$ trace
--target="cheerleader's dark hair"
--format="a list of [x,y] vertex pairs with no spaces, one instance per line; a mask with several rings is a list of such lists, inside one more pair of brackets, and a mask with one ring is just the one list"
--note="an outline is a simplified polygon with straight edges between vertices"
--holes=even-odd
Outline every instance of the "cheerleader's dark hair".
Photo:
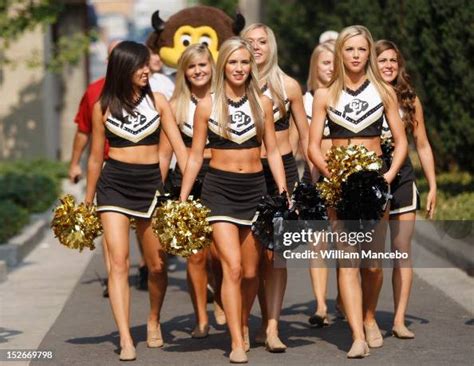
[[398,70],[398,74],[396,78],[392,83],[393,86],[396,92],[399,105],[403,113],[402,119],[408,131],[412,132],[416,126],[417,122],[415,118],[415,104],[416,94],[412,86],[410,77],[406,70],[406,64],[403,56],[394,42],[386,40],[378,40],[375,45],[375,49],[377,57],[386,50],[393,50],[397,54]]
[[[135,72],[149,63],[150,56],[150,52],[145,45],[131,41],[122,41],[113,49],[109,57],[104,87],[100,99],[101,110],[104,115],[108,108],[112,116],[118,119],[122,119],[123,115],[123,109],[131,115],[137,102],[137,97],[134,93],[134,88],[132,79]],[[154,104],[154,98],[148,82],[138,97],[148,95]]]

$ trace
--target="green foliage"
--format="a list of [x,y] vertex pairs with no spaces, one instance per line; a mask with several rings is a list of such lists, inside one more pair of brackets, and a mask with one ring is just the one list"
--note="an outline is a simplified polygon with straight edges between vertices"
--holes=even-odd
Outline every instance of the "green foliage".
[[[450,172],[448,173],[442,173],[437,175],[437,186],[438,190],[437,197],[436,220],[474,220],[474,178],[472,174],[465,172]],[[426,207],[426,198],[428,190],[427,181],[423,178],[417,181],[420,193],[422,206],[423,213]]]
[[37,25],[52,24],[56,21],[57,17],[60,12],[62,7],[57,0],[38,0],[34,1],[26,0],[0,0],[0,37],[3,41],[4,45],[8,47],[8,43],[14,40],[25,31],[34,29]]
[[6,240],[18,233],[21,229],[28,221],[29,218],[28,213],[26,210],[18,206],[9,200],[4,201],[0,201],[0,244],[4,244]]
[[474,161],[471,157],[471,152],[474,147],[474,121],[472,103],[474,96],[473,84],[474,76],[471,65],[474,41],[474,30],[472,26],[472,21],[474,13],[474,3],[464,0],[442,1],[413,0],[412,5],[415,9],[406,16],[406,33],[411,36],[407,38],[407,43],[413,68],[418,76],[417,90],[421,91],[422,99],[424,103],[428,130],[434,146],[438,162],[443,169],[458,167],[474,172]]
[[57,198],[60,191],[60,181],[67,176],[67,164],[45,160],[35,160],[31,161],[26,161],[4,162],[0,163],[0,244],[12,236],[16,234],[27,221],[29,213],[41,212],[47,209]]
[[0,162],[0,176],[4,175],[8,173],[13,173],[24,174],[26,173],[36,175],[44,175],[49,177],[56,181],[67,177],[67,163],[41,159],[35,160],[19,160],[8,162]]
[[237,7],[238,9],[238,0],[199,0],[200,4],[204,5],[213,6],[217,8],[221,9],[229,15],[234,17]]
[[28,210],[30,212],[40,212],[46,209],[56,199],[58,192],[58,186],[53,179],[45,175],[38,175],[26,173],[20,173],[10,172],[0,177],[0,201],[6,200],[10,200],[17,205]]
[[[463,171],[452,171],[450,172],[437,173],[436,177],[437,185],[437,203],[435,219],[440,220],[474,220],[474,174]],[[417,185],[421,200],[421,212],[426,212],[426,199],[429,189],[428,183],[423,173],[419,159],[415,152],[411,152],[410,155],[415,170],[415,174],[417,178]]]
[[474,149],[474,122],[472,102],[474,98],[474,73],[471,63],[474,45],[474,29],[472,21],[474,17],[474,2],[467,0],[414,0],[407,2],[396,0],[268,0],[264,2],[265,16],[264,21],[272,28],[277,36],[279,49],[279,62],[283,69],[303,84],[307,77],[310,55],[322,32],[328,29],[340,30],[344,27],[354,24],[361,24],[369,28],[375,40],[383,38],[395,41],[405,56],[417,92],[423,104],[428,134],[434,149],[438,167],[447,170],[456,168],[474,172],[474,162],[470,154]]

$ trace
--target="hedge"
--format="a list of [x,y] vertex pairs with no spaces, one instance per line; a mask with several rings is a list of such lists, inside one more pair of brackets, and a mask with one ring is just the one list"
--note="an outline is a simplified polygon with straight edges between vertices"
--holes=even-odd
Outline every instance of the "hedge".
[[11,237],[18,233],[28,221],[30,213],[35,213],[44,211],[56,200],[60,192],[60,185],[61,179],[67,176],[67,167],[65,163],[43,160],[36,160],[32,161],[26,161],[4,162],[0,163],[0,244],[4,243]]

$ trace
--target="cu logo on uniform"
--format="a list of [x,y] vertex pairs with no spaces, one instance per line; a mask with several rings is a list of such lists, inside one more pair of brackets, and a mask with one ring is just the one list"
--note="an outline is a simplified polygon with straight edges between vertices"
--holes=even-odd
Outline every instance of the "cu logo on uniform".
[[350,113],[355,112],[356,115],[358,115],[362,112],[368,109],[368,102],[358,99],[354,99],[349,103],[345,105],[344,110],[344,115]]
[[129,115],[128,118],[128,122],[131,123],[132,123],[132,127],[135,128],[139,126],[144,124],[146,121],[146,116],[143,115],[137,112],[136,111],[136,115]]
[[237,111],[237,112],[233,114],[230,116],[231,124],[236,126],[235,127],[239,129],[242,127],[247,125],[251,123],[251,117],[247,115],[243,112],[241,111]]

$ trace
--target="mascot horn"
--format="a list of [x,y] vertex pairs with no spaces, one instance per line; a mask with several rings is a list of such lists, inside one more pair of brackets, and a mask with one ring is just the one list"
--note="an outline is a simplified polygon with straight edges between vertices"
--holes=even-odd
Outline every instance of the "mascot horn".
[[160,18],[158,10],[154,12],[151,18],[152,26],[155,30],[153,43],[156,50],[164,63],[170,67],[176,68],[181,55],[189,44],[203,43],[207,45],[214,59],[217,59],[219,48],[224,41],[233,36],[238,35],[245,25],[245,18],[238,12],[234,20],[223,11],[214,7],[204,6],[197,6],[188,8],[182,10],[172,16],[165,22]]

